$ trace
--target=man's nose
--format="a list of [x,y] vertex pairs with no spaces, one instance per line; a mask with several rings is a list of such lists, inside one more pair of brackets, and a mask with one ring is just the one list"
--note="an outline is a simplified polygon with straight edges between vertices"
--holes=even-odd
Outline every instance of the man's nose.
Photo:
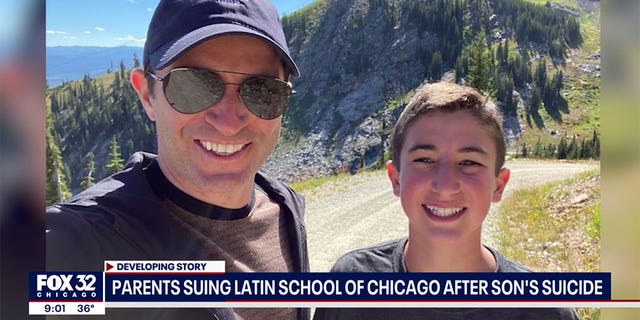
[[215,127],[218,132],[225,136],[233,136],[243,129],[247,124],[250,116],[249,111],[240,98],[238,91],[238,85],[234,83],[227,83],[222,97],[216,104],[206,110],[205,119],[208,123]]

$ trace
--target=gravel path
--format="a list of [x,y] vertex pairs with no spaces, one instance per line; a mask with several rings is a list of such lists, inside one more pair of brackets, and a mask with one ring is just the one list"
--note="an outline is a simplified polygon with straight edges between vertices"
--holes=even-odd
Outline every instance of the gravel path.
[[[336,259],[348,251],[406,235],[407,231],[407,220],[401,208],[399,200],[392,194],[391,187],[384,171],[368,172],[346,177],[303,192],[306,198],[306,220],[311,271],[328,271]],[[507,197],[515,190],[542,185],[548,182],[566,179],[586,170],[598,168],[598,163],[539,162],[535,161],[510,161],[505,165],[511,169],[511,177],[502,199]],[[485,245],[496,246],[490,234],[498,232],[494,220],[495,214],[490,213],[486,219],[483,233]],[[492,212],[498,207],[499,203],[492,206]]]

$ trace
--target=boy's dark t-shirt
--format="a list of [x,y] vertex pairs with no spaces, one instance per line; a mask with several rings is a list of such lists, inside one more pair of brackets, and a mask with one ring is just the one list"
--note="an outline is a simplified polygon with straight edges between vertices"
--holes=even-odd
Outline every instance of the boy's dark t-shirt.
[[[450,320],[521,319],[570,320],[579,319],[573,309],[569,308],[325,308],[319,308],[315,310],[314,320],[365,319],[427,319]],[[332,268],[330,272],[407,272],[403,262],[403,249],[407,241],[406,237],[401,239],[389,241],[370,247],[352,251],[339,258]],[[532,271],[513,261],[491,248],[487,247],[496,258],[497,268],[496,272],[530,272]]]

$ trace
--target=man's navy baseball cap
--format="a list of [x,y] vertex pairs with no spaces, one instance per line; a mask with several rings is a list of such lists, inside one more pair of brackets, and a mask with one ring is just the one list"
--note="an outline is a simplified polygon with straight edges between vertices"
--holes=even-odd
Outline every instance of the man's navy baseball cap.
[[286,70],[293,76],[299,76],[299,70],[290,55],[285,37],[276,8],[269,2],[265,0],[161,0],[155,11],[149,26],[143,54],[144,66],[157,70],[164,68],[174,61],[181,55],[204,41],[221,35],[240,34],[254,36],[264,40],[272,46],[281,57]]

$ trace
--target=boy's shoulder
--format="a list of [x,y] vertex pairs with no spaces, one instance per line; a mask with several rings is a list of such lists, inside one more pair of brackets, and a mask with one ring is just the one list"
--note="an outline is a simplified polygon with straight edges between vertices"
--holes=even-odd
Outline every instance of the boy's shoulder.
[[[406,237],[397,239],[384,242],[367,247],[356,249],[345,254],[337,260],[331,269],[331,272],[406,272],[403,262],[403,249],[407,241]],[[490,247],[485,246],[495,257],[497,265],[497,272],[532,272],[532,270],[515,261],[508,258],[498,251]]]
[[338,259],[332,267],[331,272],[405,272],[402,255],[403,250],[407,237],[399,239],[391,240],[371,246],[354,250],[347,253]]
[[496,260],[497,268],[496,272],[532,272],[532,270],[526,267],[515,261],[508,258],[502,254],[498,251],[490,247],[485,246],[494,256]]

